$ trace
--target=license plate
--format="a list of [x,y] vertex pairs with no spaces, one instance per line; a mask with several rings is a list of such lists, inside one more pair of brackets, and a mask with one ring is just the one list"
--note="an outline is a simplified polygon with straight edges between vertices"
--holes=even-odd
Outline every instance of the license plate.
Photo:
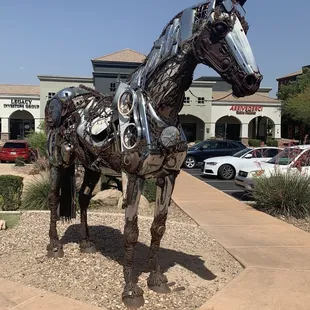
[[16,152],[11,152],[12,155],[16,155]]

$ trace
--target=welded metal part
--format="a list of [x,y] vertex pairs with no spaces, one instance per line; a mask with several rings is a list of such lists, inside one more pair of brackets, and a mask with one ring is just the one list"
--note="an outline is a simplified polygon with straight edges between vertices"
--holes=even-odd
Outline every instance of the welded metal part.
[[224,79],[232,85],[233,94],[238,97],[250,95],[256,92],[262,79],[246,35],[249,27],[244,17],[243,6],[246,0],[210,0],[186,9],[173,17],[163,30],[144,62],[140,65],[126,82],[120,82],[113,97],[84,86],[66,88],[58,92],[46,105],[45,114],[46,131],[48,135],[47,150],[51,167],[51,189],[49,203],[51,211],[49,257],[62,257],[63,253],[56,229],[57,208],[60,215],[68,219],[75,214],[74,175],[74,164],[81,163],[86,171],[79,198],[81,208],[82,238],[80,248],[83,253],[94,253],[95,247],[89,236],[87,222],[87,209],[92,191],[99,180],[101,169],[108,168],[121,174],[123,179],[123,208],[125,208],[126,222],[124,231],[126,251],[124,269],[125,286],[122,297],[125,304],[130,307],[144,305],[143,291],[133,280],[133,262],[134,246],[138,239],[138,205],[144,182],[148,178],[155,178],[157,182],[155,217],[151,230],[152,238],[149,264],[151,272],[148,282],[149,288],[157,292],[168,292],[167,279],[162,273],[158,264],[158,251],[161,239],[164,234],[168,208],[176,178],[186,157],[187,145],[186,137],[179,121],[179,114],[183,107],[184,93],[191,85],[195,68],[200,63],[210,66]]

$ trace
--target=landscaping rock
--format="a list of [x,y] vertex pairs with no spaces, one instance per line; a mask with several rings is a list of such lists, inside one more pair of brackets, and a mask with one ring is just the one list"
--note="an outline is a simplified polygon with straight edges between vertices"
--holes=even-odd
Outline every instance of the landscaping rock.
[[101,180],[99,180],[94,189],[92,195],[94,196],[98,194],[101,190]]
[[0,230],[6,230],[6,222],[4,220],[0,220]]
[[144,209],[142,210],[150,208],[150,204],[148,200],[147,200],[145,196],[141,195],[139,205],[139,209]]
[[[122,302],[121,296],[124,286],[123,270],[124,252],[123,238],[124,222],[123,216],[102,212],[102,214],[89,214],[89,228],[92,239],[98,248],[98,252],[89,255],[81,253],[77,242],[80,229],[80,219],[75,219],[57,226],[58,231],[66,240],[64,247],[65,256],[61,259],[51,259],[46,256],[45,250],[48,239],[48,233],[50,217],[49,213],[23,213],[20,218],[19,226],[0,233],[0,278],[6,278],[30,286],[76,299],[109,310],[128,310]],[[147,279],[149,275],[148,258],[150,243],[150,229],[153,219],[139,218],[139,236],[135,261],[135,272],[139,279],[139,284],[144,291],[145,305],[139,309],[148,310],[192,310],[200,308],[203,303],[215,294],[243,270],[242,266],[220,245],[200,227],[196,224],[187,224],[179,222],[179,214],[167,223],[167,230],[161,242],[160,260],[162,269],[170,282],[176,282],[172,289],[184,288],[186,289],[160,295],[147,288]]]
[[94,203],[99,206],[99,205],[103,207],[116,207],[121,196],[122,196],[122,192],[115,189],[109,189],[107,190],[101,191],[96,194],[91,200]]

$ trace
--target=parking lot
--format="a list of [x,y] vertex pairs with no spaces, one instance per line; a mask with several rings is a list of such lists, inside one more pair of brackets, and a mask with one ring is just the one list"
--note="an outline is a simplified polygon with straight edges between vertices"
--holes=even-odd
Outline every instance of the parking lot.
[[237,186],[235,184],[234,180],[227,180],[229,181],[219,179],[219,178],[207,176],[202,176],[201,170],[200,168],[196,168],[194,169],[182,169],[186,172],[199,179],[212,186],[241,201],[252,201],[253,199],[247,195],[244,191]]

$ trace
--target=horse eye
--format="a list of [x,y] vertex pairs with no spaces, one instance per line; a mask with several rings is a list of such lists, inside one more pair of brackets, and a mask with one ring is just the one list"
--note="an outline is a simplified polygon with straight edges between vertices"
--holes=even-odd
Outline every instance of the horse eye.
[[223,22],[218,22],[214,24],[212,29],[214,34],[219,37],[221,38],[225,36],[228,33],[229,29],[227,24]]

